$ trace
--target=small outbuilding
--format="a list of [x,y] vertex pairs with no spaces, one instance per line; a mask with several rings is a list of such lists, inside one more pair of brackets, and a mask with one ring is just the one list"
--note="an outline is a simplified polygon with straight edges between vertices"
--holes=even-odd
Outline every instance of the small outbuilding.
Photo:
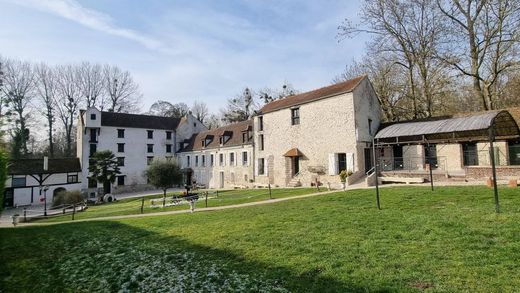
[[70,158],[48,159],[48,163],[43,159],[25,159],[11,160],[8,164],[8,175],[5,186],[5,190],[3,206],[8,207],[43,204],[44,195],[47,197],[47,203],[52,202],[54,196],[61,191],[79,191],[81,188],[81,166],[78,158]]

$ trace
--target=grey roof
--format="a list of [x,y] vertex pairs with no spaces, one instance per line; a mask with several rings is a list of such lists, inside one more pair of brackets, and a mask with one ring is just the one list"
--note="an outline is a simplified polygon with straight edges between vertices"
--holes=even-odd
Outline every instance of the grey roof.
[[180,118],[176,118],[155,116],[138,114],[132,114],[113,112],[102,112],[101,123],[102,126],[122,127],[135,128],[159,129],[164,130],[175,130],[179,124],[181,120]]
[[462,117],[444,119],[429,121],[396,123],[384,128],[377,133],[375,137],[377,139],[417,136],[436,134],[441,134],[459,132],[466,132],[486,130],[495,123],[496,125],[497,135],[518,135],[519,131],[515,121],[507,111],[490,111],[488,112],[475,114]]
[[50,158],[48,161],[48,170],[46,171],[43,170],[44,161],[43,157],[39,159],[13,159],[9,161],[8,170],[8,175],[25,175],[45,173],[45,174],[54,173],[62,173],[77,172],[81,172],[81,167],[80,162],[78,158]]

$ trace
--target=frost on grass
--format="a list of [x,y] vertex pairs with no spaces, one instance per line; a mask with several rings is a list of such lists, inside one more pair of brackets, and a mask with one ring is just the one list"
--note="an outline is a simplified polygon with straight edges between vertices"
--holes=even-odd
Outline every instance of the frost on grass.
[[61,276],[73,291],[120,292],[245,292],[288,292],[273,280],[267,280],[262,276],[239,273],[223,264],[211,262],[192,252],[175,251],[170,249],[165,251],[163,246],[144,249],[125,246],[130,244],[113,240],[109,243],[92,240],[84,242],[81,246],[89,249],[78,251],[64,258],[58,265]]

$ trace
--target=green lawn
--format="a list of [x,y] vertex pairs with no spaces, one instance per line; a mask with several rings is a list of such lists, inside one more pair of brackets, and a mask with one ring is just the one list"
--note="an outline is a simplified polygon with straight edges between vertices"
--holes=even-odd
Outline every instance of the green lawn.
[[[75,214],[75,219],[84,219],[113,216],[136,214],[141,213],[142,198],[132,198],[120,200],[112,203],[107,203],[99,205],[91,205],[86,211]],[[219,191],[218,195],[212,191],[209,195],[207,206],[211,207],[238,204],[265,200],[269,199],[269,189],[241,189],[239,190],[231,190]],[[162,199],[162,194],[146,196],[143,213],[148,213],[179,210],[186,210],[190,208],[189,204],[186,202],[180,205],[162,208],[161,202],[155,202],[160,207],[151,207],[150,199]],[[316,188],[285,188],[283,189],[272,189],[272,198],[280,198],[308,194],[317,192]],[[62,216],[58,216],[37,220],[43,222],[49,222],[68,221],[72,219],[72,215],[66,215]],[[202,195],[202,191],[199,192],[200,197],[196,204],[196,207],[206,207],[205,199]],[[168,193],[168,198],[174,194]],[[321,191],[327,190],[321,187]]]
[[495,215],[492,190],[484,187],[438,187],[434,193],[426,187],[401,187],[381,189],[381,211],[376,210],[373,190],[357,190],[245,208],[212,212],[104,221],[62,224],[49,226],[0,229],[0,292],[23,292],[68,291],[72,292],[103,291],[107,292],[122,291],[156,292],[160,291],[241,292],[400,292],[404,291],[477,292],[520,292],[520,192],[516,189],[500,189],[502,213]]

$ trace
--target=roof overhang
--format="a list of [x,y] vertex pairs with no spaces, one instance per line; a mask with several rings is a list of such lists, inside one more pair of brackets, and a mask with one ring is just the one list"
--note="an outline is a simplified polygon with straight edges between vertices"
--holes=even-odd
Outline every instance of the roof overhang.
[[509,112],[505,111],[489,111],[489,112],[470,115],[469,116],[429,121],[406,122],[393,124],[381,130],[376,134],[375,139],[381,144],[423,143],[440,142],[451,142],[470,141],[487,140],[489,137],[489,130],[493,129],[493,136],[497,138],[516,138],[520,136],[520,131],[516,122]]
[[291,149],[284,154],[285,157],[299,157],[303,156],[303,153],[296,148],[293,148]]

